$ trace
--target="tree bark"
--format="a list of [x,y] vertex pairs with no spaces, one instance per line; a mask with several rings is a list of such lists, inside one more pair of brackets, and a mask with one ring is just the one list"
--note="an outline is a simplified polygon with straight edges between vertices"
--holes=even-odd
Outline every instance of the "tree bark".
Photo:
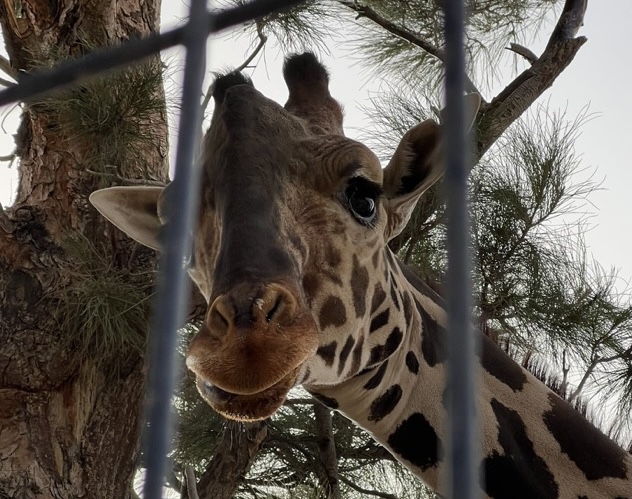
[[254,423],[238,423],[228,422],[218,446],[213,455],[214,456],[200,478],[197,492],[200,499],[231,499],[236,491],[239,484],[254,462],[261,447],[267,436],[267,424],[263,421]]
[[[154,254],[138,247],[99,218],[86,200],[102,179],[89,172],[91,155],[100,144],[98,138],[68,133],[61,123],[65,118],[39,102],[26,103],[18,136],[19,184],[15,206],[0,210],[0,427],[0,497],[13,498],[126,498],[130,496],[138,448],[145,369],[142,347],[147,327],[137,321],[121,332],[138,343],[111,353],[97,347],[105,339],[97,335],[87,344],[88,324],[92,327],[113,318],[91,316],[101,309],[80,310],[87,329],[76,323],[71,327],[68,316],[69,303],[85,292],[87,284],[99,285],[98,277],[116,276],[143,296],[149,295]],[[131,0],[96,2],[85,0],[64,0],[56,2],[0,0],[0,21],[12,67],[21,74],[81,54],[86,50],[114,44],[128,38],[145,35],[159,28],[159,0],[147,1]],[[116,166],[125,177],[166,180],[166,115],[157,111],[149,118],[152,140],[136,146],[136,160],[127,164],[125,150],[117,156],[122,162]],[[54,96],[61,103],[66,93]],[[77,252],[76,241],[80,241],[83,249]],[[104,294],[96,288],[96,298]],[[163,90],[156,90],[159,101]],[[144,307],[141,318],[149,314]]]
[[330,499],[341,499],[340,485],[340,481],[333,428],[331,411],[322,404],[315,404],[314,408],[316,432],[321,460],[325,471],[326,483],[326,497]]

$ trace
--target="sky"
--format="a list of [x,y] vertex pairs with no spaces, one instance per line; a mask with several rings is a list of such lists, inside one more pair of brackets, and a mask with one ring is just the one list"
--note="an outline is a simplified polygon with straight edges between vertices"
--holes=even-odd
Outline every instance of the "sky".
[[[622,290],[632,275],[632,264],[627,257],[632,240],[629,210],[630,196],[626,189],[632,185],[632,161],[627,150],[630,141],[632,101],[628,88],[632,77],[632,56],[629,49],[628,25],[632,15],[632,0],[601,0],[589,3],[584,26],[579,34],[586,36],[589,40],[580,50],[575,59],[538,102],[550,102],[552,108],[566,109],[568,116],[573,117],[587,107],[592,118],[581,128],[581,135],[575,145],[576,153],[582,157],[582,166],[601,183],[601,189],[591,195],[588,209],[593,215],[589,221],[590,229],[586,235],[588,250],[605,269],[620,269]],[[331,74],[331,93],[345,106],[345,130],[354,139],[370,124],[361,110],[362,106],[369,106],[371,93],[379,91],[380,82],[362,70],[348,52],[332,43],[328,48],[331,53],[320,55]],[[256,68],[247,70],[260,90],[280,103],[286,102],[287,92],[280,73],[284,55],[270,41],[263,54],[255,60]],[[241,64],[252,48],[247,39],[234,37],[210,40],[207,70],[214,71]],[[13,151],[13,137],[21,109],[14,107],[0,110],[0,157]],[[0,204],[10,205],[12,193],[17,184],[17,165],[0,161]],[[180,24],[186,13],[186,4],[181,0],[163,0],[162,24],[164,30]],[[504,78],[495,85],[494,92],[484,92],[487,101],[510,81],[517,72],[526,68],[525,61],[516,60],[514,65],[503,69]],[[165,60],[174,70],[169,82],[174,98],[180,75],[176,69],[181,66],[180,51],[173,50],[165,54]],[[535,41],[518,40],[539,54],[552,26],[544,29],[543,37]],[[171,127],[173,132],[178,124],[174,120]],[[172,152],[175,144],[175,137],[172,141]]]

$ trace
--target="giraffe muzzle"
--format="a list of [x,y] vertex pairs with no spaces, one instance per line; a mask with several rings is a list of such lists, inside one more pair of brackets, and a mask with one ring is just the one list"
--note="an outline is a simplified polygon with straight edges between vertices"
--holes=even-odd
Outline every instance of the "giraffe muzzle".
[[200,394],[214,410],[226,418],[245,422],[265,419],[272,416],[283,404],[290,389],[295,386],[299,369],[295,369],[287,376],[267,389],[259,393],[247,395],[239,395],[225,391],[205,381],[198,376],[196,380],[196,385]]
[[211,406],[226,417],[242,420],[262,419],[270,416],[279,408],[288,392],[295,385],[301,367],[306,360],[316,353],[318,345],[318,332],[311,314],[292,287],[277,283],[262,284],[242,284],[216,297],[211,304],[204,323],[199,332],[191,342],[186,361],[188,368],[196,374],[198,390]]

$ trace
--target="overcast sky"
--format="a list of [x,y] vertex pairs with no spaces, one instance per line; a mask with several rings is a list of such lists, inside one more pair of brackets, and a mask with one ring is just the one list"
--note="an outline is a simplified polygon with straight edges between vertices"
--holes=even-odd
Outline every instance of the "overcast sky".
[[[586,237],[590,251],[605,268],[615,267],[621,269],[621,277],[627,280],[632,274],[632,263],[628,260],[629,246],[632,241],[630,215],[631,195],[627,192],[632,184],[632,163],[627,148],[632,140],[629,116],[632,112],[632,100],[628,89],[632,80],[632,59],[628,37],[629,21],[632,17],[632,0],[601,0],[589,4],[584,27],[580,33],[588,38],[588,43],[581,48],[575,60],[562,74],[540,101],[550,100],[553,107],[568,108],[568,116],[574,116],[587,106],[594,117],[581,128],[582,134],[576,145],[576,152],[582,156],[583,167],[596,170],[596,179],[603,180],[600,190],[589,197],[593,205],[588,208],[596,214],[590,221],[591,229]],[[321,56],[332,74],[331,94],[344,104],[346,112],[345,128],[348,135],[357,138],[361,128],[369,126],[359,108],[369,104],[369,92],[378,88],[378,82],[373,80],[347,57],[343,50],[329,47],[333,54]],[[255,60],[257,68],[249,71],[257,87],[270,97],[282,103],[288,97],[280,72],[283,56],[270,44],[263,57]],[[214,70],[240,64],[248,54],[248,41],[234,39],[213,41],[210,45],[208,69]],[[13,136],[20,111],[3,109],[0,131],[0,156],[8,154],[13,150]],[[0,203],[6,206],[16,185],[16,164],[10,169],[7,163],[0,163]],[[179,23],[186,10],[181,0],[163,1],[163,28],[173,27]],[[168,53],[167,62],[179,64],[177,51]],[[542,48],[544,38],[529,45],[538,54]],[[497,85],[501,89],[514,75],[507,73],[507,79]],[[515,69],[522,71],[526,65],[518,60]],[[484,96],[488,100],[494,96],[490,93]]]

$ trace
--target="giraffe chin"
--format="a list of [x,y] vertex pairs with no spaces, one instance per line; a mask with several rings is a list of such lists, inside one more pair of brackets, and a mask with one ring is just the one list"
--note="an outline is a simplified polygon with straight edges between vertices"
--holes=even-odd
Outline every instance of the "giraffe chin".
[[238,421],[249,422],[261,420],[271,417],[283,404],[289,391],[296,383],[298,368],[270,387],[260,392],[247,395],[234,394],[217,387],[197,376],[196,385],[200,394],[213,409],[225,418]]

